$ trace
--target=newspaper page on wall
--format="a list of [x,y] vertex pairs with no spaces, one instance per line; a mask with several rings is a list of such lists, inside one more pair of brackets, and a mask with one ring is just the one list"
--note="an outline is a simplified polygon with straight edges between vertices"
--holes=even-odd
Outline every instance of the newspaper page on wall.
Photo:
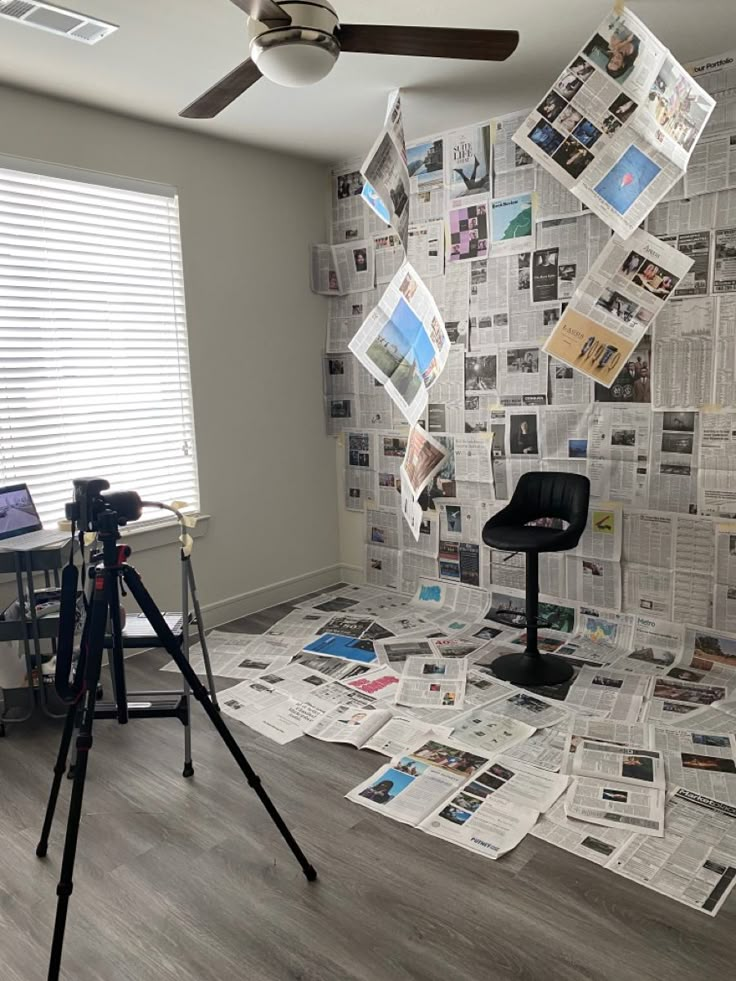
[[624,9],[611,11],[581,51],[573,58],[514,136],[516,143],[622,237],[627,238],[684,174],[694,147],[714,107],[714,101],[631,11]]
[[444,369],[450,351],[450,343],[444,324],[431,293],[409,263],[405,262],[394,277],[379,302],[348,346],[358,359],[383,386],[411,425],[415,424],[422,415],[428,402],[428,391]]

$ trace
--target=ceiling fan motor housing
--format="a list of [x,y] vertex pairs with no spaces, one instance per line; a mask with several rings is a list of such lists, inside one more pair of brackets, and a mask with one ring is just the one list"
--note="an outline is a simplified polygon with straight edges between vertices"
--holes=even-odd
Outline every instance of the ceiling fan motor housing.
[[250,17],[248,21],[248,34],[250,42],[250,57],[264,76],[279,84],[290,87],[299,87],[313,84],[324,78],[332,70],[340,52],[340,46],[334,34],[339,22],[335,10],[327,0],[310,0],[306,3],[299,0],[284,0],[278,4],[291,16],[291,23],[282,27],[270,27]]

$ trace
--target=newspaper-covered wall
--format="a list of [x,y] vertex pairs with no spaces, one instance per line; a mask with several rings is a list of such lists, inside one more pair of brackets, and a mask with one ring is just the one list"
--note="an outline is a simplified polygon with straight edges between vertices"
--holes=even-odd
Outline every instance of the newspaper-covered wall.
[[[396,234],[361,201],[360,159],[333,167],[331,246],[315,258],[315,275],[352,292],[330,298],[324,372],[328,431],[345,442],[345,507],[359,511],[402,511],[402,469],[411,422],[433,460],[420,494],[404,487],[402,530],[397,545],[366,539],[367,581],[414,593],[422,575],[479,590],[523,588],[523,563],[483,546],[479,517],[503,506],[522,473],[535,470],[580,472],[590,478],[598,531],[571,557],[552,556],[540,569],[545,591],[558,599],[735,632],[736,628],[736,535],[716,528],[736,518],[736,78],[731,55],[701,59],[688,76],[649,30],[628,11],[606,19],[534,108],[418,138],[406,146],[410,182],[408,254],[423,305],[415,314],[431,340],[433,320],[443,322],[449,345],[410,351],[395,377],[398,385],[382,387],[348,351],[362,349],[365,322],[384,322],[406,296],[395,270],[389,312],[379,299],[396,258]],[[624,142],[665,165],[625,214],[626,228],[594,199],[603,161],[626,152]],[[546,125],[556,128],[568,150],[574,140],[587,152],[564,164],[539,141],[518,135]],[[356,269],[354,252],[364,250],[375,271],[372,282]],[[423,361],[445,364],[439,376],[422,378]],[[559,339],[573,336],[575,349]]]

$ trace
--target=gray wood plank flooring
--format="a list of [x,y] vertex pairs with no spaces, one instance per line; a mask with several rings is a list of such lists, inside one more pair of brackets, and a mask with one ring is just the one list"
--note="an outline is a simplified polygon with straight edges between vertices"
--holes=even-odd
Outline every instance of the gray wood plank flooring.
[[[348,803],[342,795],[380,766],[382,757],[304,738],[283,748],[233,722],[232,730],[321,877],[309,885],[198,705],[194,707],[194,779],[181,778],[183,730],[174,720],[134,721],[122,728],[111,722],[96,723],[64,957],[64,977],[76,981],[437,981],[465,978],[537,981],[713,981],[735,977],[736,897],[712,920],[530,837],[500,862],[486,861]],[[45,977],[69,788],[66,780],[48,859],[40,862],[34,854],[61,726],[40,720],[12,728],[0,745],[0,981],[42,981]],[[172,688],[174,676],[156,673],[166,655],[151,651],[127,660],[129,688]],[[292,608],[286,604],[230,624],[228,629],[259,633]]]

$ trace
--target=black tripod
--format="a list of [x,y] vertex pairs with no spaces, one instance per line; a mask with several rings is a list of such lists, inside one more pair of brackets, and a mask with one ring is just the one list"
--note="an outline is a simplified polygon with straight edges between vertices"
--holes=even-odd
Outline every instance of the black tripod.
[[[58,981],[69,898],[73,889],[73,874],[89,752],[92,746],[93,719],[116,717],[120,723],[126,723],[130,717],[146,717],[146,706],[128,706],[124,670],[119,589],[123,582],[153,628],[160,644],[174,660],[193,696],[199,701],[252,788],[264,806],[295,857],[308,881],[314,881],[318,874],[306,858],[208,694],[183,654],[180,645],[134,568],[125,561],[132,551],[126,544],[118,544],[120,524],[126,519],[110,509],[96,515],[95,527],[102,545],[102,558],[91,571],[93,590],[73,680],[67,689],[71,702],[66,718],[42,831],[36,853],[40,858],[46,855],[50,830],[74,731],[77,727],[76,757],[64,848],[57,894],[57,909],[47,981]],[[116,707],[114,713],[96,711],[96,701],[102,663],[108,615],[112,640],[110,652]],[[59,636],[59,652],[73,645],[74,610],[62,601]],[[76,595],[76,568],[69,566],[74,578],[72,593]],[[63,667],[68,682],[71,661]]]

